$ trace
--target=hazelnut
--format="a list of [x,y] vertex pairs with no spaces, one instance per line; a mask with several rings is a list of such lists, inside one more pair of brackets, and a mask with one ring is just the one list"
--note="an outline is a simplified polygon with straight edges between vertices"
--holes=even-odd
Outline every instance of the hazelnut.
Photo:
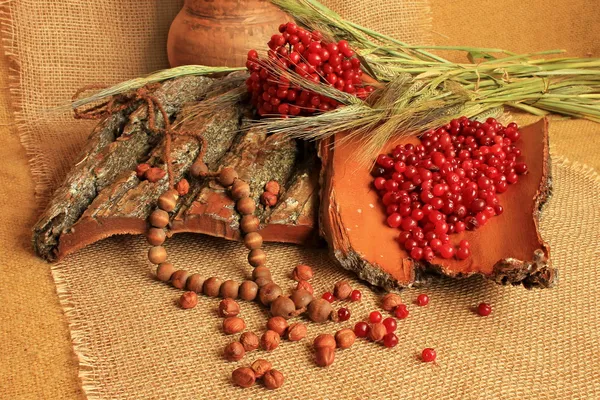
[[221,281],[219,278],[215,277],[210,277],[204,282],[203,289],[203,293],[208,296],[213,297],[218,297],[220,292]]
[[330,317],[331,321],[336,322],[336,323],[341,321],[340,320],[339,314],[337,310],[332,310],[330,314]]
[[276,332],[272,330],[268,330],[262,335],[261,340],[261,345],[263,349],[267,351],[271,351],[278,347],[278,346],[280,342],[280,335]]
[[229,298],[224,298],[219,304],[218,312],[220,317],[233,317],[238,315],[240,311],[240,307],[238,303],[234,300]]
[[266,191],[275,195],[278,195],[280,191],[280,186],[278,182],[274,180],[272,180],[266,183],[264,188],[265,190]]
[[223,330],[225,334],[233,334],[238,333],[244,330],[246,326],[244,320],[238,317],[228,317],[223,320]]
[[200,274],[196,273],[194,273],[187,278],[186,286],[187,290],[192,291],[198,293],[202,293],[203,283],[204,283],[204,279]]
[[141,179],[145,178],[145,174],[151,167],[150,165],[146,163],[143,163],[136,166],[136,176],[140,179]]
[[253,301],[256,297],[258,293],[258,285],[254,282],[249,280],[245,280],[240,286],[239,293],[240,298],[247,301]]
[[219,182],[222,186],[227,187],[231,186],[238,177],[238,174],[234,168],[230,167],[226,167],[221,170],[219,174],[218,179]]
[[263,378],[263,382],[266,388],[272,390],[280,388],[284,382],[284,377],[282,373],[275,369],[271,369],[264,374]]
[[159,265],[156,272],[157,279],[161,281],[166,282],[170,280],[172,275],[175,272],[175,268],[173,264],[168,262],[164,262],[160,264]]
[[313,299],[313,297],[311,293],[310,294],[307,290],[301,289],[299,290],[294,290],[291,295],[290,298],[293,302],[295,305],[296,309],[301,309],[307,307]]
[[296,287],[296,290],[302,290],[302,289],[307,291],[312,295],[314,294],[314,290],[311,284],[307,281],[300,280],[302,281],[299,281]]
[[254,200],[250,197],[246,197],[241,199],[236,202],[236,207],[239,213],[243,215],[249,215],[253,214],[256,208],[256,205]]
[[252,233],[247,233],[244,237],[244,243],[246,247],[250,250],[259,249],[262,247],[263,243],[263,239],[261,234],[257,232],[250,232]]
[[193,308],[197,305],[198,301],[198,297],[196,293],[191,291],[185,291],[181,296],[179,300],[179,302],[180,306],[184,309],[189,309]]
[[151,263],[155,264],[159,264],[165,262],[167,258],[167,254],[166,250],[164,246],[154,246],[149,249],[148,254],[148,258]]
[[398,305],[402,304],[402,300],[400,296],[398,294],[392,293],[388,293],[383,297],[382,302],[382,308],[387,311],[391,311],[395,309]]
[[326,367],[330,365],[334,362],[335,355],[335,351],[334,350],[330,348],[325,347],[323,348],[318,348],[316,351],[316,355],[315,360],[317,365],[322,367]]
[[146,171],[144,175],[149,182],[155,183],[159,181],[166,176],[166,171],[158,167],[152,167]]
[[298,341],[306,337],[307,333],[307,326],[301,323],[292,323],[287,329],[287,336],[288,340],[293,341]]
[[177,270],[172,274],[171,278],[171,282],[172,286],[179,289],[183,289],[186,285],[186,284],[188,277],[188,272],[185,270]]
[[352,288],[348,282],[346,281],[340,281],[335,284],[334,289],[334,295],[337,299],[344,300],[346,299],[350,296],[352,292]]
[[333,350],[336,348],[336,341],[333,335],[329,334],[320,334],[315,338],[313,342],[313,346],[315,349],[324,348],[329,348]]
[[241,387],[246,388],[251,387],[255,382],[256,378],[254,372],[251,368],[247,367],[241,367],[233,371],[232,375],[232,379],[233,383]]
[[261,194],[260,199],[261,204],[262,204],[266,207],[272,207],[276,205],[278,200],[277,196],[269,192],[266,192],[266,191]]
[[373,341],[378,341],[382,340],[385,335],[387,334],[387,330],[384,324],[382,323],[376,323],[371,325],[371,327],[369,331],[369,338]]
[[247,331],[249,332],[244,332],[240,337],[240,342],[243,346],[246,352],[247,351],[252,351],[258,348],[259,346],[259,339],[258,337],[255,333]]
[[231,190],[231,196],[235,202],[236,201],[239,200],[243,198],[251,196],[250,195],[250,185],[242,180],[239,179],[234,182],[232,187]]
[[320,298],[316,299],[314,298],[308,306],[308,315],[312,322],[326,322],[329,318],[332,311],[332,306],[327,300]]
[[175,186],[175,188],[179,196],[184,196],[189,193],[190,186],[189,182],[184,178],[179,181]]
[[223,282],[221,286],[220,287],[220,293],[221,297],[226,298],[236,299],[238,297],[239,289],[239,285],[240,284],[235,281],[231,280],[226,280],[228,281]]
[[205,176],[209,171],[208,166],[201,160],[196,160],[192,165],[190,168],[190,173],[193,177],[197,178],[203,176]]
[[166,211],[158,209],[157,209],[150,214],[149,221],[152,226],[158,228],[165,228],[169,223],[169,215]]
[[148,243],[154,246],[159,246],[163,244],[166,238],[166,233],[164,229],[160,228],[155,228],[153,227],[148,230],[146,236]]
[[271,304],[270,311],[273,316],[280,316],[286,319],[293,317],[296,310],[296,307],[294,303],[289,297],[285,296],[280,296],[274,300]]
[[224,357],[229,361],[238,361],[243,358],[245,354],[245,350],[244,347],[241,343],[237,342],[232,342],[225,347],[224,352]]
[[263,305],[267,306],[277,298],[282,295],[282,291],[280,287],[276,284],[271,282],[260,288],[259,293],[259,297],[260,301]]
[[159,196],[157,203],[158,207],[163,210],[167,212],[172,212],[175,208],[177,204],[177,201],[179,197],[177,191],[173,190],[169,190]]
[[254,249],[249,252],[248,257],[248,261],[250,265],[254,267],[263,266],[266,264],[266,253],[261,249]]
[[262,359],[258,359],[252,363],[251,368],[254,372],[255,375],[257,379],[263,377],[266,372],[272,369],[272,365],[269,361]]
[[267,329],[277,332],[280,336],[284,335],[285,332],[288,326],[286,319],[280,316],[274,316],[269,319],[267,323]]
[[311,267],[310,266],[301,264],[301,265],[296,266],[293,271],[292,274],[293,279],[297,281],[307,281],[311,279],[313,275],[313,272]]
[[335,338],[338,348],[342,349],[346,349],[352,346],[356,340],[356,336],[353,330],[348,328],[347,328],[336,331]]
[[260,222],[258,218],[256,216],[252,215],[245,215],[241,218],[240,223],[240,228],[244,233],[248,233],[257,231],[258,230],[260,226]]

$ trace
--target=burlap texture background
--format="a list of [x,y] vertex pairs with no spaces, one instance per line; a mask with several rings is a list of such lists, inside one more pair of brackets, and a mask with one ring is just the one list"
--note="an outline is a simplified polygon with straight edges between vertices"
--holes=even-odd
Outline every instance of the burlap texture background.
[[[69,341],[73,339],[85,391],[90,398],[188,398],[192,397],[235,398],[388,398],[596,398],[600,396],[598,329],[600,315],[595,306],[600,296],[594,270],[600,260],[598,249],[598,176],[587,167],[568,163],[558,156],[554,164],[556,191],[543,218],[543,234],[553,247],[553,261],[561,270],[561,286],[548,291],[527,292],[519,288],[503,288],[478,280],[439,283],[429,290],[433,302],[427,309],[411,308],[411,317],[400,324],[401,345],[391,351],[362,342],[350,350],[339,353],[335,364],[326,371],[314,367],[307,343],[286,344],[268,356],[287,376],[286,388],[271,394],[259,389],[243,391],[231,387],[227,380],[235,364],[223,362],[217,353],[230,340],[219,333],[214,300],[203,299],[197,309],[185,313],[172,305],[178,292],[151,279],[143,257],[145,245],[137,238],[112,239],[91,247],[53,268],[61,302],[67,311],[70,333],[58,307],[47,265],[30,254],[29,229],[35,218],[33,187],[8,109],[1,107],[3,145],[0,153],[6,164],[2,172],[0,239],[5,260],[0,267],[0,336],[1,398],[70,398],[84,396],[77,379],[78,366]],[[61,104],[79,84],[95,81],[112,82],[165,66],[164,33],[179,4],[147,1],[135,5],[113,2],[95,2],[93,10],[79,2],[20,1],[9,4],[15,21],[8,25],[6,9],[2,15],[4,38],[16,34],[22,47],[14,48],[9,41],[5,51],[19,58],[11,83],[19,117],[21,137],[30,155],[36,155],[32,166],[41,196],[61,180],[88,130],[72,124],[68,117],[45,113],[45,107]],[[185,237],[168,242],[179,264],[191,270],[239,279],[248,273],[237,244],[195,237]],[[584,121],[552,121],[552,153],[600,167],[598,126]],[[291,282],[284,276],[299,260],[316,265],[318,291],[330,286],[341,275],[321,252],[286,246],[270,246],[280,283]],[[533,42],[504,43],[507,38],[488,33],[487,40],[475,35],[476,44],[530,51]],[[483,299],[495,303],[494,315],[486,319],[476,318],[467,308]],[[364,303],[351,306],[354,321],[375,306],[376,295],[363,287]],[[438,348],[439,366],[423,365],[414,356],[426,345]],[[264,312],[248,304],[243,312],[251,328],[261,329]],[[589,17],[589,4],[576,3],[570,13],[559,13],[566,22]],[[575,55],[597,50],[597,44],[591,40],[574,43]],[[452,27],[447,16],[434,24],[434,32]],[[562,36],[548,44],[548,35],[538,48],[561,47]],[[313,325],[309,336],[338,327]],[[25,139],[33,128],[38,129],[38,142]],[[570,24],[569,32],[582,32],[590,27]],[[536,25],[530,15],[509,17]],[[403,293],[407,301],[413,300],[418,292],[413,290]],[[2,73],[0,85],[8,90],[8,78]],[[265,354],[258,352],[249,354],[243,363]],[[433,3],[434,18],[442,8]],[[465,9],[460,18],[473,14],[473,10]],[[464,35],[464,29],[454,29],[455,36]],[[2,59],[2,71],[7,72],[7,61]],[[40,44],[28,37],[44,37]],[[453,8],[452,17],[462,11]],[[39,106],[50,97],[52,103]],[[109,34],[111,26],[119,35]]]

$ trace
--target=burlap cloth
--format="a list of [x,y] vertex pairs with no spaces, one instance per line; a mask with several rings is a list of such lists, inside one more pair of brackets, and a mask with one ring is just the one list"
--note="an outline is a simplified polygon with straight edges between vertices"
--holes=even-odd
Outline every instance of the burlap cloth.
[[[195,310],[183,311],[173,305],[180,292],[153,280],[144,256],[146,246],[141,238],[127,237],[110,239],[87,248],[51,268],[56,288],[50,278],[49,266],[30,253],[30,229],[41,199],[60,181],[80,146],[88,128],[43,110],[61,103],[79,84],[102,80],[109,83],[165,66],[164,43],[167,25],[180,5],[176,3],[96,1],[93,6],[74,1],[28,1],[9,2],[0,15],[7,52],[19,61],[10,66],[2,59],[1,86],[7,91],[10,81],[18,114],[19,138],[4,95],[0,109],[0,126],[3,138],[0,198],[0,242],[4,256],[0,268],[0,398],[206,398],[445,398],[449,399],[600,398],[599,278],[595,271],[599,262],[600,178],[587,164],[599,168],[599,126],[585,121],[552,120],[551,135],[555,192],[542,217],[542,233],[552,247],[552,260],[562,273],[559,287],[549,290],[527,291],[521,288],[502,287],[477,279],[438,282],[426,290],[433,300],[426,309],[410,305],[411,317],[399,323],[400,344],[391,351],[361,340],[350,350],[338,351],[336,362],[326,370],[314,366],[308,340],[298,343],[286,342],[272,353],[251,352],[240,363],[226,363],[219,352],[232,338],[221,335],[215,311],[217,301],[203,297]],[[307,250],[292,246],[267,245],[275,277],[286,289],[293,284],[287,274],[299,261],[315,266],[315,289],[320,294],[343,276],[363,291],[363,302],[349,305],[354,317],[346,324],[309,325],[309,338],[350,325],[376,307],[378,295],[335,267],[322,250]],[[167,243],[177,264],[207,275],[243,280],[250,272],[239,244],[195,236],[183,236]],[[248,390],[235,389],[228,381],[232,369],[260,357],[268,358],[288,379],[283,389],[270,393],[259,387]],[[256,305],[244,304],[242,314],[251,330],[262,331],[266,313]],[[437,365],[421,363],[416,356],[423,347],[435,347],[439,353]],[[490,32],[488,40],[475,44],[527,51],[535,50],[522,43],[497,43]],[[479,319],[469,309],[482,300],[494,304],[493,316]],[[560,17],[568,22],[598,11],[581,6]],[[414,19],[427,9],[425,2],[406,0]],[[576,43],[575,54],[597,52],[597,42]],[[446,17],[434,23],[434,32],[452,33]],[[18,137],[33,158],[30,178]],[[427,37],[423,20],[414,25],[409,17],[403,26],[418,26],[422,37]],[[407,289],[402,295],[409,304],[420,291]],[[534,118],[518,116],[521,122],[532,122]],[[69,327],[56,300],[56,290]],[[441,12],[433,1],[433,16]],[[550,43],[560,47],[562,36]],[[585,29],[571,24],[570,32]],[[35,202],[33,181],[40,196]],[[462,11],[452,8],[452,16]]]

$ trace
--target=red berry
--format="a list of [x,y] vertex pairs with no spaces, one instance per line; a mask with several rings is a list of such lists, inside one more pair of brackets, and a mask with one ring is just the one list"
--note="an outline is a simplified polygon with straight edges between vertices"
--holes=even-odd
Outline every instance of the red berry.
[[419,294],[416,301],[417,305],[422,306],[426,306],[429,302],[429,298],[427,294]]
[[440,254],[443,258],[448,259],[452,258],[454,254],[454,247],[452,247],[452,245],[448,243],[449,244],[443,244],[439,249]]
[[408,317],[409,313],[407,306],[403,304],[397,306],[394,311],[394,315],[399,319],[404,319]]
[[368,336],[370,329],[368,323],[361,321],[356,324],[354,328],[354,333],[355,333],[357,337],[363,337],[363,338]]
[[324,299],[331,303],[335,300],[334,296],[331,292],[327,292],[323,294],[322,297]]
[[486,303],[480,303],[478,306],[477,311],[480,316],[489,316],[492,310],[492,306]]
[[398,343],[398,338],[395,334],[390,332],[384,336],[383,341],[385,347],[390,348],[395,347]]
[[470,254],[470,252],[469,248],[465,247],[459,247],[457,251],[456,252],[456,257],[461,260],[464,260],[468,258]]
[[355,289],[356,290],[353,290],[350,297],[351,301],[356,302],[361,300],[362,296],[361,292],[359,290]]
[[383,319],[383,325],[385,326],[388,333],[391,333],[395,331],[397,327],[397,323],[395,319],[391,317],[390,317]]
[[382,318],[382,314],[378,311],[372,311],[369,315],[369,321],[372,323],[377,323],[381,322]]
[[436,358],[436,353],[434,349],[432,348],[425,348],[422,352],[421,357],[423,362],[433,362]]
[[347,308],[340,308],[338,311],[338,317],[340,321],[347,321],[350,317],[351,313],[350,312]]

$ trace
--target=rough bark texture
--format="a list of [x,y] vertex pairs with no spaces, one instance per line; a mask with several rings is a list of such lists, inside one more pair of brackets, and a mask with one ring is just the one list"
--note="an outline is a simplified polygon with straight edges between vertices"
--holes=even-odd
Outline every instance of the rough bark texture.
[[[430,263],[413,261],[396,240],[399,231],[384,225],[385,215],[377,195],[370,187],[371,178],[366,168],[360,166],[355,156],[357,147],[349,142],[332,150],[331,140],[321,144],[320,153],[322,160],[321,186],[320,231],[329,244],[332,255],[344,268],[354,271],[362,278],[373,284],[388,289],[422,284],[435,276],[466,277],[478,274],[502,284],[521,284],[526,287],[550,287],[556,282],[557,271],[550,266],[549,247],[541,238],[538,227],[539,214],[551,191],[550,161],[548,149],[547,120],[523,128],[521,147],[530,171],[519,183],[500,196],[505,212],[480,229],[450,236],[455,244],[462,239],[469,239],[473,255],[465,261],[436,258]],[[392,148],[398,144],[409,141],[415,144],[419,140],[412,138],[394,141],[386,147]],[[341,139],[343,133],[335,137]]]

